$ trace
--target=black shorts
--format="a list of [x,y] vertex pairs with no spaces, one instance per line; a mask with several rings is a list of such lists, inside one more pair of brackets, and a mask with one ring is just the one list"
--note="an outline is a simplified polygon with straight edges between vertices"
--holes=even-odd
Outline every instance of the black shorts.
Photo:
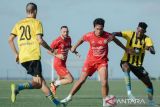
[[20,64],[27,70],[27,74],[29,74],[33,76],[37,76],[37,75],[41,77],[42,77],[42,68],[40,60],[32,60],[34,61],[30,61],[22,63]]
[[[146,77],[148,77],[148,72],[143,68],[145,67],[141,66],[136,67],[138,66],[133,66],[133,65],[127,62],[131,71],[133,72],[135,76],[136,76],[140,79]],[[121,61],[120,65],[122,69],[122,64],[126,63],[126,61]]]

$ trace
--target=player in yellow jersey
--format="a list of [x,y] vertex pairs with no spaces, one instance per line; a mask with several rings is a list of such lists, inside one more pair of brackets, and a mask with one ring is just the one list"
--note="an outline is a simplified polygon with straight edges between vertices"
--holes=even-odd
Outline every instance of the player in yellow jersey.
[[151,54],[155,54],[155,52],[154,48],[153,43],[150,37],[145,34],[146,32],[147,24],[144,22],[140,22],[138,25],[137,30],[135,31],[130,31],[114,32],[113,35],[117,36],[122,37],[127,40],[127,42],[126,47],[134,50],[133,54],[130,54],[124,53],[124,55],[121,61],[121,67],[125,75],[125,79],[126,83],[128,97],[130,98],[134,98],[134,97],[131,92],[131,88],[130,71],[132,71],[133,72],[135,76],[136,76],[144,83],[147,88],[148,97],[149,101],[149,104],[152,105],[154,104],[153,99],[153,92],[154,92],[152,83],[149,77],[148,73],[144,68],[143,66],[142,66],[145,54],[145,50],[151,51],[150,52]]
[[[40,59],[41,59],[40,45],[41,45],[48,50],[48,51],[53,52],[52,50],[45,41],[42,37],[43,37],[43,30],[42,25],[40,21],[36,19],[37,11],[37,5],[33,3],[28,3],[26,7],[26,9],[27,17],[18,22],[14,27],[9,38],[9,42],[10,46],[14,53],[15,54],[16,62],[21,63],[22,66],[26,69],[28,74],[32,75],[32,79],[31,82],[22,83],[15,85],[17,84],[11,84],[11,101],[14,102],[15,102],[16,98],[16,96],[21,90],[28,89],[41,89],[46,96],[54,103],[57,105],[59,105],[60,104],[58,100],[54,98],[54,97],[46,84],[46,83],[42,75],[42,70],[41,63]],[[18,50],[17,50],[15,45],[14,42],[15,38],[17,38],[18,44]]]

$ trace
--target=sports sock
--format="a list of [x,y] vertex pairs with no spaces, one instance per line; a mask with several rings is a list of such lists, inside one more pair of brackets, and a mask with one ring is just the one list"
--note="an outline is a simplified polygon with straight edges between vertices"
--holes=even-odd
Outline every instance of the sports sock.
[[56,80],[54,83],[54,84],[56,87],[60,85],[61,85],[61,84],[60,80]]
[[18,84],[17,89],[19,91],[23,90],[24,89],[33,89],[33,86],[31,82],[25,82],[27,83],[22,83]]
[[127,92],[128,95],[131,94],[131,83],[130,72],[124,72],[125,78],[125,80]]
[[54,97],[52,93],[50,92],[46,97],[55,104],[58,105],[61,103],[55,98]]
[[148,94],[148,98],[149,100],[153,100],[153,94],[154,92],[153,87],[151,88],[147,88],[146,91]]

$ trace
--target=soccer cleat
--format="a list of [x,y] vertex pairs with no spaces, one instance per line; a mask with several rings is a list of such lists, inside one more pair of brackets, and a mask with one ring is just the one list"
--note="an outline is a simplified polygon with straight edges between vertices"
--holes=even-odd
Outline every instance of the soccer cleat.
[[58,99],[54,98],[53,101],[56,106],[57,107],[67,107],[67,104],[65,104],[61,103]]
[[16,95],[19,93],[16,91],[16,86],[13,82],[11,85],[11,99],[12,103],[14,103],[16,99]]
[[69,102],[73,99],[71,97],[67,97],[59,102],[63,103],[61,104],[67,105],[68,103]]
[[56,95],[56,85],[55,87],[54,82],[51,82],[50,87],[50,89],[53,95]]
[[148,102],[148,106],[151,107],[149,106],[153,107],[156,107],[157,106],[153,100],[149,100]]
[[129,94],[128,97],[130,99],[134,99],[132,100],[136,99],[132,94]]

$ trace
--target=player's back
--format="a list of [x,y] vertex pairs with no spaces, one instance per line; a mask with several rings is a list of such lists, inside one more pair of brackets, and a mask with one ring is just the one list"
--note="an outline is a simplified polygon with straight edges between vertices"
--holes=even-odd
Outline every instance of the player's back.
[[43,35],[43,30],[41,22],[39,20],[32,18],[26,18],[18,22],[15,26],[12,31],[12,34],[18,37],[19,56],[20,62],[21,63],[33,60],[39,60],[41,55],[40,54],[40,46],[38,41],[37,40],[37,35]]

